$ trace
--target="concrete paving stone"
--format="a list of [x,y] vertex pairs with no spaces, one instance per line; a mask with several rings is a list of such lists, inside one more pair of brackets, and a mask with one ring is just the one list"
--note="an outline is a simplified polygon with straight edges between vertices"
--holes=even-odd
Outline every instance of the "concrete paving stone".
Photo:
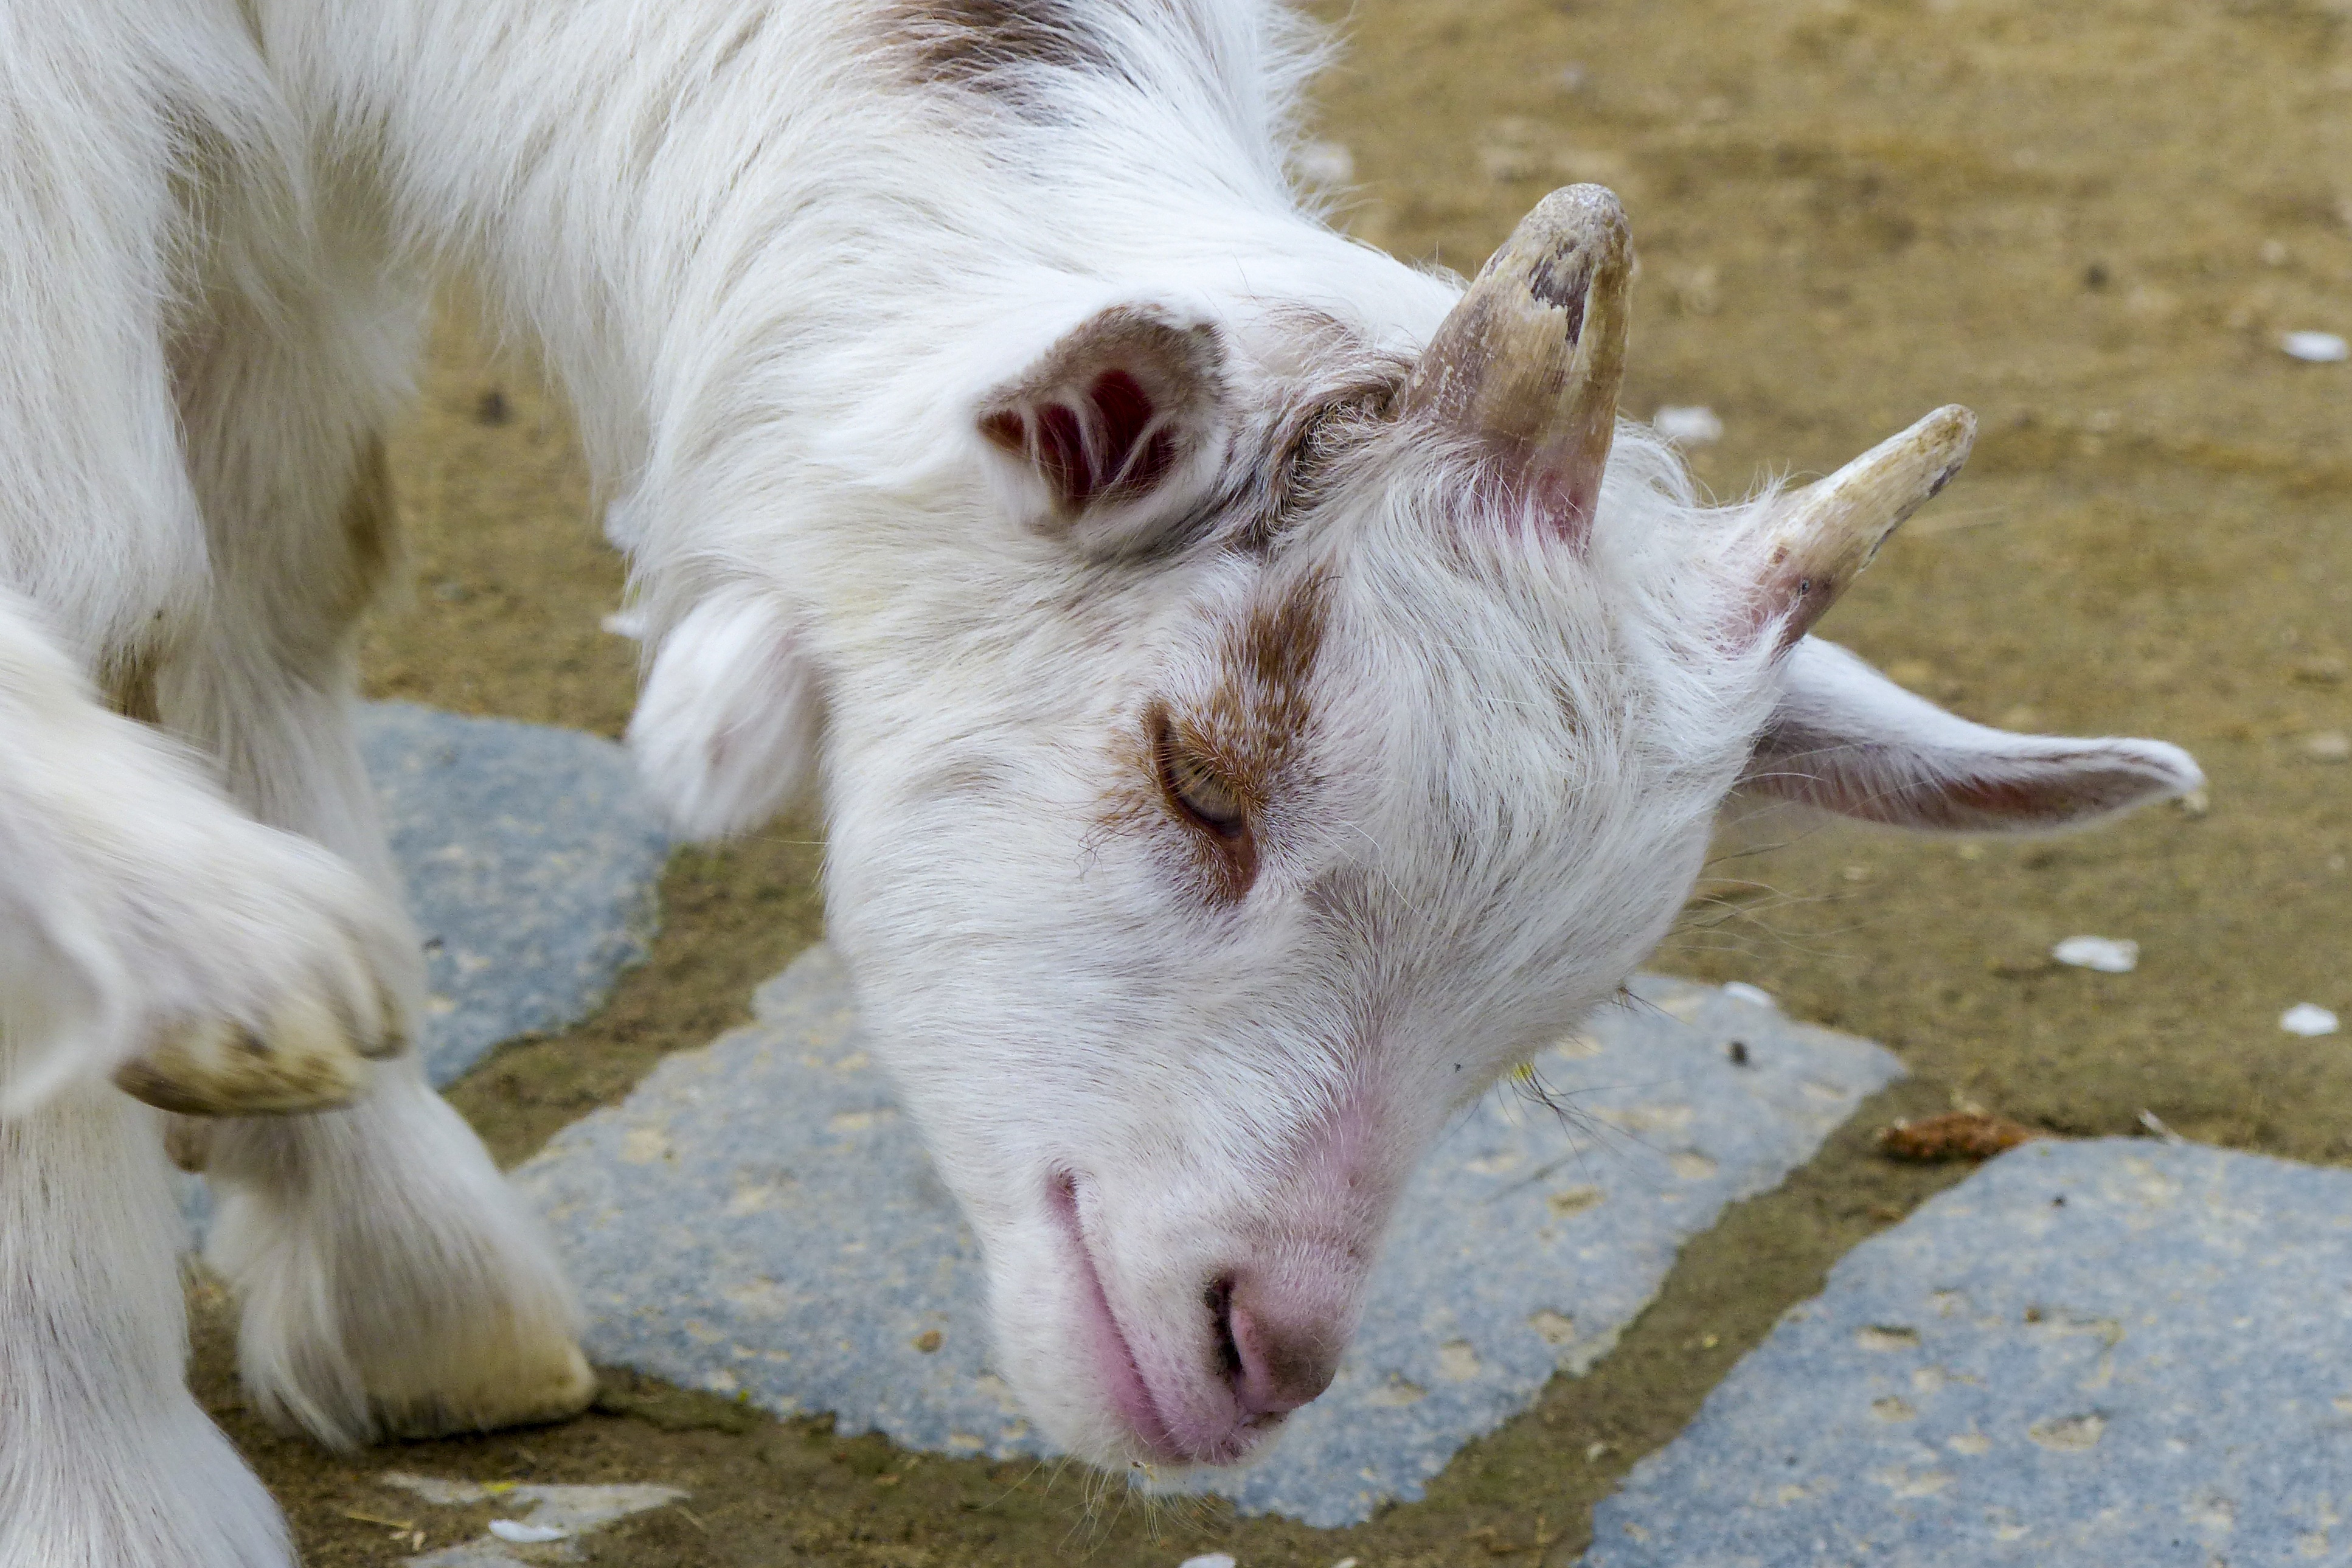
[[429,994],[417,1044],[436,1085],[450,1083],[504,1039],[566,1027],[593,1013],[624,969],[643,958],[656,921],[655,892],[669,844],[661,819],[639,791],[633,768],[621,746],[583,732],[504,721],[468,718],[396,702],[367,706],[360,716],[361,742],[413,915],[426,943]]
[[1819,1299],[1797,1307],[1721,1384],[1681,1437],[1641,1464],[1598,1511],[1586,1568],[1780,1568],[1791,1563],[1917,1568],[2032,1563],[2038,1568],[2242,1568],[2352,1558],[2352,1173],[2150,1139],[2032,1143],[2003,1156],[1838,1262]]
[[[847,978],[835,956],[820,947],[759,991],[756,1025],[667,1061],[624,1103],[573,1124],[519,1173],[566,1253],[591,1314],[590,1355],[785,1414],[832,1411],[845,1433],[876,1429],[911,1449],[1007,1457],[1046,1452],[992,1370],[978,1250],[859,1033]],[[1265,1463],[1197,1482],[1242,1506],[1327,1526],[1363,1520],[1383,1500],[1412,1499],[1465,1443],[1528,1407],[1557,1370],[1583,1373],[1654,1295],[1685,1238],[1712,1225],[1726,1204],[1773,1186],[1867,1095],[1900,1075],[1895,1059],[1870,1043],[1790,1023],[1772,1009],[1685,982],[1643,977],[1633,1005],[1609,1009],[1537,1060],[1542,1081],[1573,1109],[1569,1121],[1500,1090],[1451,1129],[1407,1191],[1355,1343],[1331,1392],[1298,1415]]]

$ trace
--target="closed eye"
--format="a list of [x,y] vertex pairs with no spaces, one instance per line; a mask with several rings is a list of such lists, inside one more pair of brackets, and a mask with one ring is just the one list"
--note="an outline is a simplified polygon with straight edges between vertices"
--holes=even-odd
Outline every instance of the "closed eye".
[[1250,830],[1248,806],[1241,792],[1215,763],[1180,736],[1163,710],[1155,710],[1152,719],[1152,751],[1159,786],[1169,802],[1194,826],[1225,841],[1245,839]]

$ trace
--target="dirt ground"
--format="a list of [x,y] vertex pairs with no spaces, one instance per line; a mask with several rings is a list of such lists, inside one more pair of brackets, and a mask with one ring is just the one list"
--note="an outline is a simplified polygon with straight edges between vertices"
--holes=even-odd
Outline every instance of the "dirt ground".
[[[2164,808],[2076,840],[1956,845],[1775,823],[1727,853],[1658,967],[1764,986],[1791,1012],[1885,1041],[1915,1076],[1868,1106],[1813,1163],[1688,1246],[1661,1298],[1589,1377],[1558,1380],[1534,1411],[1464,1454],[1419,1502],[1347,1532],[1107,1501],[1079,1476],[918,1456],[617,1376],[597,1413],[562,1427],[333,1458],[260,1432],[237,1405],[218,1307],[199,1314],[199,1388],[285,1501],[314,1563],[385,1564],[419,1549],[389,1519],[444,1547],[480,1528],[478,1514],[423,1509],[369,1479],[386,1466],[484,1480],[663,1480],[693,1496],[586,1542],[591,1562],[634,1565],[1167,1563],[1214,1548],[1252,1567],[1569,1563],[1584,1544],[1592,1501],[1685,1423],[1708,1389],[1841,1253],[1956,1176],[1878,1159],[1867,1135],[1891,1117],[1972,1102],[2060,1134],[2134,1133],[2145,1110],[2189,1136],[2316,1162],[2352,1161],[2352,1035],[2305,1040],[2279,1030],[2280,1011],[2305,1000],[2352,1014],[2345,938],[2352,827],[2342,734],[2352,728],[2352,366],[2298,364],[2278,347],[2286,330],[2352,331],[2352,5],[2312,0],[1362,0],[1345,15],[1351,47],[1323,88],[1321,135],[1354,156],[1354,229],[1402,254],[1470,269],[1545,189],[1601,179],[1624,195],[1643,256],[1627,411],[1705,403],[1727,433],[1695,461],[1713,487],[1738,492],[1767,467],[1818,473],[1943,401],[1971,404],[1986,430],[1969,475],[1909,528],[1822,629],[1964,714],[2016,727],[2158,735],[2191,747],[2212,776],[2209,811]],[[397,467],[417,587],[375,626],[367,666],[376,693],[617,733],[631,702],[635,649],[597,627],[619,593],[565,422],[527,372],[485,350],[453,310]],[[726,851],[680,853],[666,881],[667,931],[601,1017],[562,1038],[509,1047],[454,1094],[506,1160],[744,1014],[749,990],[819,931],[812,833],[788,823]],[[2044,955],[2074,932],[2136,938],[2141,967],[2118,977],[2056,967]]]

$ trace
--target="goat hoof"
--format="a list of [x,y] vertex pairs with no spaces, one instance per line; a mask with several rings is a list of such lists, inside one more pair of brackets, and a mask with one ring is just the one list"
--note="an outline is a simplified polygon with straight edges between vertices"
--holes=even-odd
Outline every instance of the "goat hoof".
[[[158,1109],[188,1116],[263,1115],[313,1111],[349,1104],[367,1083],[366,1060],[396,1053],[401,1042],[379,1028],[371,1029],[341,1000],[322,990],[295,994],[282,1001],[261,1028],[223,1019],[182,1028],[116,1070],[113,1082],[125,1092]],[[389,1016],[389,1009],[379,1005],[376,1017]]]
[[517,1361],[481,1368],[482,1375],[468,1385],[443,1386],[427,1399],[375,1398],[377,1425],[386,1438],[416,1440],[560,1422],[580,1414],[594,1400],[598,1381],[574,1341],[551,1338],[541,1345],[516,1348]]

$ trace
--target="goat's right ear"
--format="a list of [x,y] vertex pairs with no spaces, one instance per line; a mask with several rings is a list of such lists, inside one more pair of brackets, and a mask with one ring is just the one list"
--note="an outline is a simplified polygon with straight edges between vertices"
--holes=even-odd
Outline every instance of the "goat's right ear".
[[1215,324],[1147,303],[1106,308],[1067,332],[1020,377],[989,393],[977,414],[979,433],[999,452],[1017,508],[1038,531],[1066,536],[1089,554],[1118,554],[1150,547],[1187,513],[1223,463],[1230,426],[1225,349]]
[[722,589],[696,606],[662,638],[626,734],[640,776],[680,834],[690,838],[716,838],[756,829],[785,809],[810,803],[817,793],[825,710],[820,672],[799,618],[772,595],[745,588]]
[[1930,832],[2033,832],[2074,827],[2126,809],[2200,788],[2204,777],[2189,753],[2161,741],[2120,738],[2088,739],[2017,734],[1973,723],[1910,693],[1841,647],[1804,637],[1779,661],[1780,701],[1740,784],[1748,792],[1804,804],[1859,819]]

